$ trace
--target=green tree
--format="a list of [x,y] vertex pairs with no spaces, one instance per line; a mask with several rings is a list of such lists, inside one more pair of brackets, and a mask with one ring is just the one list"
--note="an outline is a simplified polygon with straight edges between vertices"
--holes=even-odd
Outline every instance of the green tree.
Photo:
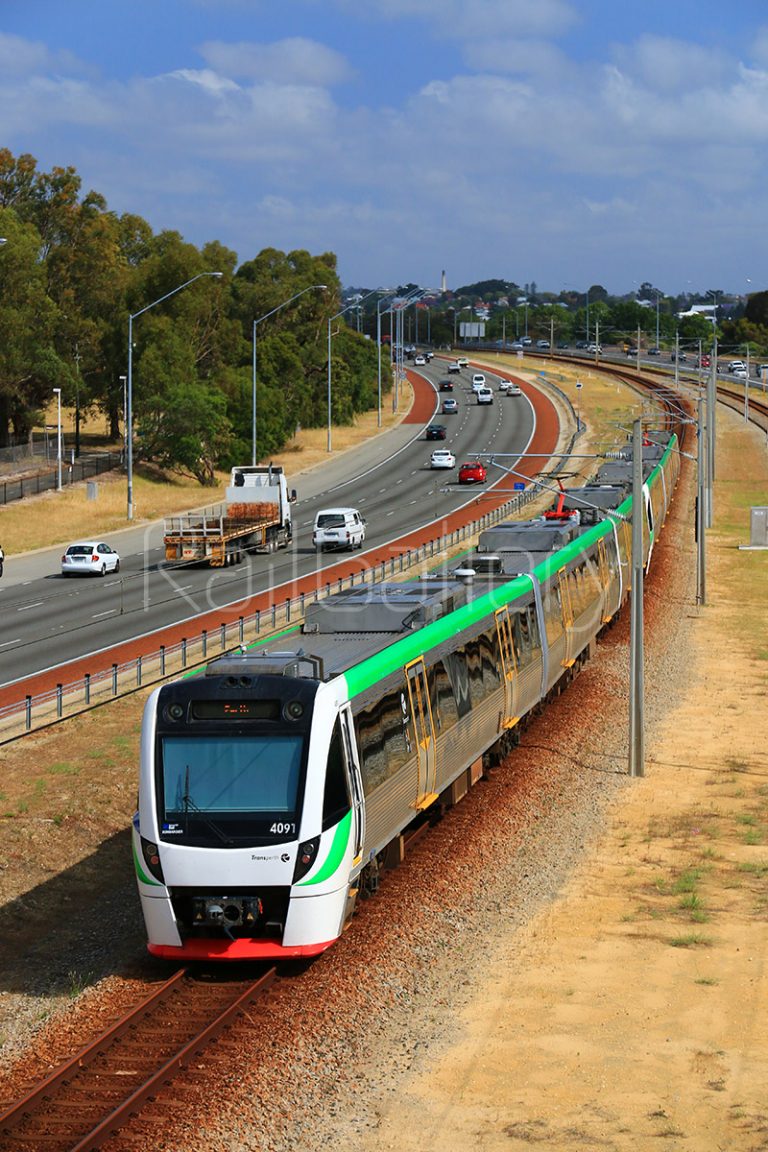
[[62,384],[66,371],[55,350],[54,340],[58,311],[46,292],[46,274],[44,265],[39,261],[40,236],[32,222],[22,222],[13,209],[0,209],[0,234],[7,240],[0,250],[0,420],[0,446],[8,445],[12,436],[17,443],[23,441],[51,400],[51,388]]
[[231,427],[226,416],[226,399],[220,390],[194,380],[185,381],[176,379],[163,390],[153,393],[138,425],[136,446],[139,456],[169,471],[192,475],[202,486],[212,486],[216,484],[215,470],[220,460],[229,452],[232,441]]

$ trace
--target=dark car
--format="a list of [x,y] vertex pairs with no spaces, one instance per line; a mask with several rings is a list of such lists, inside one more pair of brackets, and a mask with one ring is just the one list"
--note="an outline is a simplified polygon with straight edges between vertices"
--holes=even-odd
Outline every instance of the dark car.
[[629,347],[626,351],[627,357],[632,358],[636,358],[638,354],[638,349],[634,347]]
[[453,382],[449,379],[441,379],[438,384],[438,388],[440,392],[453,392]]
[[439,424],[432,424],[427,427],[425,436],[427,440],[444,440],[447,436],[447,430],[446,426]]
[[661,349],[655,346],[648,348],[647,354],[650,356],[661,356]]
[[461,465],[458,478],[460,484],[477,483],[484,483],[487,477],[487,471],[484,465],[479,461],[470,461]]
[[456,400],[452,398],[448,398],[442,402],[442,414],[457,414],[458,410],[458,404]]

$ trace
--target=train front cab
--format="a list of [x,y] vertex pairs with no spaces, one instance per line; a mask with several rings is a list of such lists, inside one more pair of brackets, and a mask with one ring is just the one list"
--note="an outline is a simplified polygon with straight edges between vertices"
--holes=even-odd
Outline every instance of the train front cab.
[[[311,956],[320,953],[339,936],[349,909],[350,876],[360,865],[365,811],[349,710],[335,700],[333,686],[275,677],[272,685],[259,680],[260,693],[281,692],[279,714],[270,721],[220,720],[222,702],[237,707],[238,687],[226,684],[214,708],[217,720],[206,720],[212,706],[199,703],[204,679],[165,686],[149,699],[143,733],[139,810],[134,821],[134,858],[150,953],[173,960],[223,960]],[[275,745],[287,739],[292,741],[290,768],[282,773],[274,756]],[[284,719],[286,704],[305,705],[301,718]],[[254,802],[254,790],[271,798],[267,807]],[[253,684],[242,689],[253,694]]]

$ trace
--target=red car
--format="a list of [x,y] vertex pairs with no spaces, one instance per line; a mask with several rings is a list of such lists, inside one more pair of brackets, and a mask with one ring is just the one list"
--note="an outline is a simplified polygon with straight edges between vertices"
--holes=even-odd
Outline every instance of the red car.
[[486,481],[487,475],[486,467],[479,461],[471,461],[461,465],[458,478],[460,484],[477,483],[482,483]]

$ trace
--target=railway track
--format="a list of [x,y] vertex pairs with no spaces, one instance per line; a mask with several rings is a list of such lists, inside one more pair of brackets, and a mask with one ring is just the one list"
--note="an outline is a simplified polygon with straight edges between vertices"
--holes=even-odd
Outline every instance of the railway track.
[[717,393],[719,401],[738,413],[746,413],[750,421],[754,423],[768,434],[768,402],[757,400],[750,396],[746,400],[743,392],[739,393],[726,387],[718,386]]
[[131,1143],[146,1149],[156,1145],[151,1134],[152,1125],[164,1126],[164,1109],[155,1106],[173,1090],[174,1078],[230,1025],[276,980],[276,970],[270,967],[256,979],[238,980],[192,978],[186,969],[179,970],[121,1018],[23,1096],[0,1111],[0,1149],[4,1152],[84,1152],[99,1148],[117,1133],[131,1134]]

